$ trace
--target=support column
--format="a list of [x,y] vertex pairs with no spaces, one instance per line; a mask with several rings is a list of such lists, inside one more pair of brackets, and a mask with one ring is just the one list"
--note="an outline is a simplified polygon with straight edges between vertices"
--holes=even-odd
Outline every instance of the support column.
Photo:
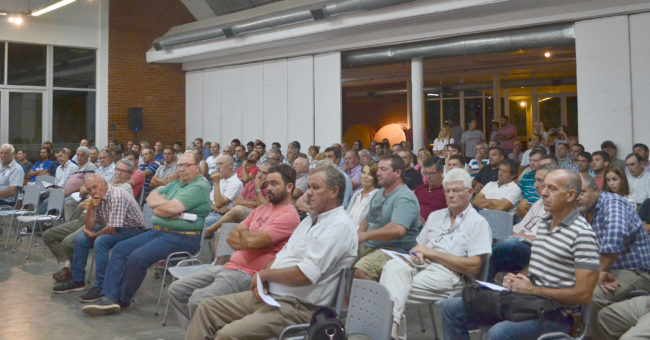
[[411,123],[413,134],[413,150],[418,150],[424,146],[424,123],[423,90],[423,63],[422,58],[415,58],[411,60],[411,110],[412,114]]
[[494,119],[495,121],[500,123],[500,119],[502,114],[501,103],[501,96],[500,91],[501,89],[500,84],[500,80],[498,75],[494,75],[493,78],[493,99]]

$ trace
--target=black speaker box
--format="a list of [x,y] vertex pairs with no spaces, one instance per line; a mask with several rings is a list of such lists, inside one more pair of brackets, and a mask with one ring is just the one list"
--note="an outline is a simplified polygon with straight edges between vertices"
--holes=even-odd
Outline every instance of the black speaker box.
[[143,111],[141,107],[130,107],[128,110],[129,129],[133,131],[141,131],[143,128]]

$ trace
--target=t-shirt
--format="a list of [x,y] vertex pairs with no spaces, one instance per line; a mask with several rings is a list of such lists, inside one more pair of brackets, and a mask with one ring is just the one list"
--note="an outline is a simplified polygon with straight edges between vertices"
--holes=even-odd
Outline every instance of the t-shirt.
[[493,170],[491,166],[484,166],[478,173],[475,177],[474,180],[475,180],[483,185],[485,185],[490,182],[499,180],[498,179],[498,175],[499,167],[494,168]]
[[650,173],[645,171],[639,176],[634,176],[628,172],[627,175],[627,179],[629,184],[630,194],[631,198],[638,204],[640,204],[650,197]]
[[[247,169],[247,173],[249,174],[249,180],[252,180],[256,175],[258,171],[259,170],[257,165],[249,165]],[[244,169],[243,165],[236,170],[236,172],[237,176],[241,179],[243,180],[242,177],[242,172]]]
[[294,206],[290,205],[274,206],[273,204],[268,203],[253,210],[242,223],[247,226],[250,231],[265,230],[273,241],[273,245],[262,249],[254,250],[237,250],[231,256],[230,261],[224,265],[225,269],[242,271],[252,275],[266,267],[274,259],[277,252],[281,250],[300,222],[297,212]]
[[476,157],[476,146],[480,143],[485,141],[485,137],[482,131],[478,130],[470,131],[468,130],[463,133],[461,139],[461,143],[465,143],[465,157]]
[[502,136],[503,136],[511,134],[514,136],[510,139],[500,141],[500,144],[503,149],[508,150],[512,150],[517,135],[517,131],[516,127],[512,124],[506,124],[508,125],[502,127],[498,130],[497,135]]
[[[468,164],[470,171],[480,171],[478,160],[477,160],[474,158],[470,160],[470,161]],[[487,159],[482,159],[481,162],[484,166],[489,164],[489,159],[485,158]],[[470,175],[474,178],[476,177],[477,173],[470,173]]]
[[418,200],[420,208],[420,216],[426,221],[430,214],[434,211],[442,209],[447,208],[447,205],[443,187],[441,186],[437,188],[431,188],[426,184],[422,184],[415,189],[414,193]]
[[19,162],[19,166],[20,164],[22,168],[23,167],[24,174],[24,178],[26,178],[29,171],[33,166],[33,164],[29,161],[27,161],[23,163]]
[[384,189],[380,189],[372,198],[366,219],[369,225],[368,231],[379,229],[392,222],[399,224],[407,228],[407,232],[400,239],[389,241],[380,241],[370,240],[365,242],[366,246],[374,249],[381,248],[391,249],[403,253],[407,253],[415,244],[415,240],[420,230],[420,224],[419,220],[420,210],[419,204],[415,195],[406,185],[402,185],[387,195],[384,195]]
[[[58,164],[56,162],[49,160],[45,160],[47,161],[37,161],[31,169],[32,171],[36,171],[47,170],[49,174],[53,176],[55,174],[56,168]],[[29,182],[30,182],[34,183],[36,179],[35,175]]]
[[[225,197],[231,201],[225,206],[230,210],[233,206],[232,202],[239,196],[243,189],[243,184],[234,173],[230,178],[224,178],[220,179],[219,184],[220,194]],[[214,204],[214,187],[210,193],[210,199]]]
[[498,185],[498,181],[488,182],[482,189],[481,192],[487,199],[495,200],[499,200],[504,198],[512,203],[512,208],[507,212],[514,212],[517,205],[522,197],[522,192],[517,184],[513,181],[500,186]]
[[407,186],[410,190],[415,190],[419,185],[423,184],[422,174],[416,170],[412,168],[408,168],[410,169],[405,170],[403,176],[403,181]]
[[202,176],[198,176],[184,184],[178,179],[173,181],[161,188],[157,189],[158,194],[165,195],[167,200],[178,200],[186,208],[185,212],[198,215],[196,221],[190,221],[178,218],[172,218],[162,217],[155,215],[152,218],[152,224],[175,230],[194,231],[201,231],[204,224],[204,219],[209,213],[211,209],[209,195],[210,189],[207,183]]
[[176,173],[178,166],[176,162],[172,162],[171,165],[164,164],[160,165],[156,171],[155,176],[159,178],[164,180],[166,179],[173,174]]
[[139,196],[141,192],[145,182],[145,176],[143,172],[138,169],[134,169],[134,171],[131,176],[131,180],[133,181],[133,192],[135,197]]
[[213,155],[209,157],[205,160],[208,170],[208,174],[212,174],[212,173],[217,171],[216,165],[217,161],[218,155]]

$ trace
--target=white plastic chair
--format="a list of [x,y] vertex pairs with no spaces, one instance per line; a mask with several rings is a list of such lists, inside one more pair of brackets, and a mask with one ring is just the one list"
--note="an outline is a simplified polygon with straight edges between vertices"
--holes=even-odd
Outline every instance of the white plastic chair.
[[[33,240],[37,223],[42,222],[50,222],[54,223],[60,220],[63,214],[64,194],[64,190],[59,188],[51,189],[47,207],[46,214],[41,215],[19,216],[16,219],[21,223],[33,223],[30,239],[27,252],[26,259],[29,259]],[[19,235],[18,233],[16,236],[16,242]]]
[[484,209],[479,211],[479,212],[488,222],[492,231],[492,236],[494,240],[500,240],[504,238],[512,235],[513,223],[513,214],[498,210],[494,210]]
[[355,279],[353,280],[345,326],[346,335],[357,334],[368,336],[374,340],[387,340],[391,338],[393,302],[387,289],[379,283],[368,280]]
[[[16,216],[20,216],[34,214],[38,207],[39,202],[40,188],[36,185],[27,185],[24,190],[24,192],[22,204],[22,208],[18,209],[0,210],[0,217],[10,216],[11,218],[9,228],[7,232],[5,244],[5,250],[9,249],[8,248],[8,244],[10,236]],[[16,247],[16,241],[14,243],[12,251],[15,251]],[[17,237],[19,232],[16,229]]]

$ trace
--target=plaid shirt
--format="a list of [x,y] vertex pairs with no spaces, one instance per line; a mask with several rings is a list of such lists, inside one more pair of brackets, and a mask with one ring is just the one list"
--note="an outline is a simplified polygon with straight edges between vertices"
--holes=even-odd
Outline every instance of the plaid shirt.
[[109,185],[105,195],[102,200],[99,206],[94,209],[94,218],[95,222],[106,227],[121,228],[144,228],[144,217],[139,205],[133,196],[125,191],[111,185]]
[[650,238],[639,216],[632,205],[628,203],[627,199],[616,194],[601,191],[599,199],[594,210],[594,216],[591,224],[601,244],[600,253],[605,254],[619,253],[619,256],[612,266],[611,270],[622,269],[629,270],[633,269],[650,270]]

